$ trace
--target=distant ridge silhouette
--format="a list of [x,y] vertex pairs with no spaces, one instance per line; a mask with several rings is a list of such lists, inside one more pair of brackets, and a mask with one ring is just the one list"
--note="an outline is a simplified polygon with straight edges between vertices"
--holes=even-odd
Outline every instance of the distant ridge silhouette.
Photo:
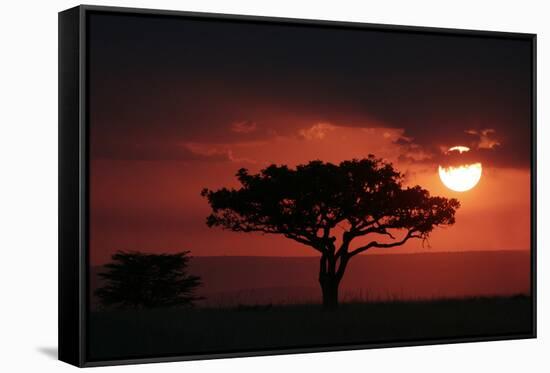
[[[361,255],[350,265],[349,272],[342,284],[342,301],[402,300],[478,296],[529,294],[530,290],[530,251],[477,251],[471,252]],[[311,270],[318,266],[318,257],[258,257],[216,256],[212,257],[194,257],[189,269],[203,279],[203,285],[196,294],[207,298],[197,306],[235,306],[241,304],[282,304],[319,302],[321,295],[315,279],[310,276]],[[91,291],[98,286],[97,272],[102,268],[97,266],[91,269]]]

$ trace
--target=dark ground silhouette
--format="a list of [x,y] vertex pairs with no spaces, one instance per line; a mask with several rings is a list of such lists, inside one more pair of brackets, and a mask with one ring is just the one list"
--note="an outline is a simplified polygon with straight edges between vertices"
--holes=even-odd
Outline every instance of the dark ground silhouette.
[[89,335],[90,360],[106,360],[112,358],[122,358],[228,352],[241,352],[265,349],[332,346],[336,345],[393,342],[483,336],[496,336],[531,333],[532,312],[530,296],[478,298],[423,301],[342,304],[337,310],[327,311],[317,305],[192,309],[131,310],[90,313]]

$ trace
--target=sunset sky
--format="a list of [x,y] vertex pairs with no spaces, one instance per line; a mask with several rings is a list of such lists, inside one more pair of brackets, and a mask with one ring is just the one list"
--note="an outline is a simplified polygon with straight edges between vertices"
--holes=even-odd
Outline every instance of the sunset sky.
[[[405,175],[406,185],[420,185],[436,195],[460,199],[455,226],[434,230],[428,246],[415,239],[391,252],[491,250],[530,250],[530,158],[531,46],[527,40],[443,35],[389,31],[361,31],[345,29],[198,20],[97,14],[90,16],[89,64],[91,240],[90,253],[91,263],[105,263],[114,251],[123,249],[156,252],[191,250],[194,256],[235,255],[280,256],[317,255],[313,249],[280,237],[209,229],[204,222],[210,211],[200,189],[238,186],[234,175],[241,166],[255,172],[273,163],[293,166],[315,159],[333,162],[374,155],[391,162]],[[437,167],[447,161],[443,152],[456,144],[471,148],[462,161],[483,163],[481,182],[467,192],[453,192],[441,183]]]

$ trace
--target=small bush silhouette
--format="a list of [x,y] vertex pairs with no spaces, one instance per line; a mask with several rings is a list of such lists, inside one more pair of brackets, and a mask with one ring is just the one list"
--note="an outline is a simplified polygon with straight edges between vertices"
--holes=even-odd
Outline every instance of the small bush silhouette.
[[148,254],[134,251],[130,252],[119,251],[112,255],[112,262],[106,265],[104,271],[98,275],[105,280],[105,285],[94,292],[104,307],[131,308],[150,308],[184,306],[192,306],[194,301],[201,299],[194,295],[196,288],[201,285],[200,277],[186,274],[189,260],[189,251],[172,254]]

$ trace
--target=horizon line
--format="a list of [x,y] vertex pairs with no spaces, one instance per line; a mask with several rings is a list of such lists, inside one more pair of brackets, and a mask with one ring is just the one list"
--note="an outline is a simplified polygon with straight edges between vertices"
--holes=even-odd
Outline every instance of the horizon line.
[[[453,254],[464,254],[487,253],[527,253],[531,254],[532,253],[531,249],[500,249],[496,250],[476,250],[454,251],[425,251],[419,252],[389,253],[373,252],[360,254],[359,257],[374,256],[385,256],[408,255],[424,255]],[[286,259],[316,259],[320,256],[312,254],[313,255],[272,256],[274,255],[190,255],[190,259],[199,258],[245,258]],[[109,262],[98,263],[92,264],[90,261],[90,266],[100,266]],[[158,254],[171,254],[169,253],[163,252]],[[144,253],[154,254],[155,253],[145,252]]]

